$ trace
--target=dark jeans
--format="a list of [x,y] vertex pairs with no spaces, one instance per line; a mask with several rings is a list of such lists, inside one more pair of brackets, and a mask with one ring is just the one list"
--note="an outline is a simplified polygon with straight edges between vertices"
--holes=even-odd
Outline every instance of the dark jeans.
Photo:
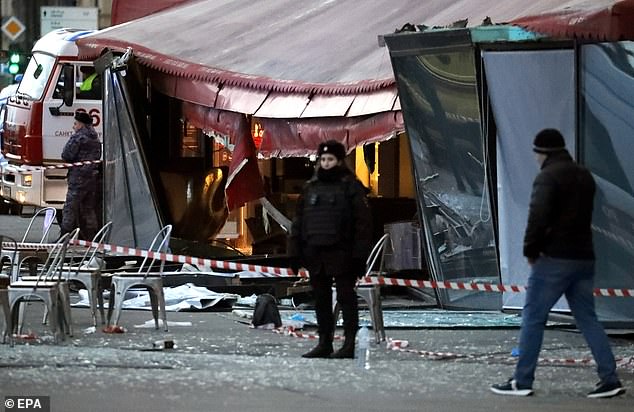
[[598,321],[595,311],[593,292],[594,284],[594,260],[575,260],[540,257],[532,267],[528,282],[526,300],[522,313],[522,322],[519,347],[520,355],[515,371],[514,378],[520,387],[532,387],[534,376],[543,339],[544,330],[549,311],[563,294],[566,298],[577,325],[589,346],[597,365],[597,372],[602,383],[612,383],[617,381],[615,360],[607,337],[602,326]]

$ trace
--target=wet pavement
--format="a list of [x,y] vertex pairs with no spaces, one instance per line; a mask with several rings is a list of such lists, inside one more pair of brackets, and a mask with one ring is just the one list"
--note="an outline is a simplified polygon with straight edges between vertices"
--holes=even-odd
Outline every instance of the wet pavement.
[[[619,374],[628,391],[623,397],[605,400],[589,400],[584,397],[597,380],[594,366],[577,362],[569,365],[542,363],[538,369],[534,396],[529,398],[502,397],[490,393],[488,385],[506,380],[512,372],[514,360],[509,354],[517,344],[518,328],[389,328],[387,333],[390,338],[408,341],[413,353],[388,350],[385,343],[370,346],[369,369],[358,368],[353,360],[304,359],[300,356],[315,344],[315,340],[249,328],[247,319],[228,312],[169,312],[168,322],[177,322],[166,332],[140,326],[152,318],[149,311],[125,310],[120,322],[127,332],[119,334],[104,334],[99,327],[92,332],[88,308],[73,308],[74,335],[55,345],[45,325],[41,324],[42,304],[33,303],[27,308],[25,329],[31,331],[38,339],[19,340],[14,347],[0,344],[0,400],[9,395],[50,395],[52,411],[321,411],[325,410],[368,411],[482,411],[486,410],[543,411],[631,411],[634,403],[634,340],[630,334],[611,338],[615,354],[620,359]],[[550,327],[546,332],[542,356],[550,361],[588,358],[590,354],[580,333]],[[1,231],[11,230],[11,217],[0,216]],[[157,342],[174,341],[174,349],[155,348]]]

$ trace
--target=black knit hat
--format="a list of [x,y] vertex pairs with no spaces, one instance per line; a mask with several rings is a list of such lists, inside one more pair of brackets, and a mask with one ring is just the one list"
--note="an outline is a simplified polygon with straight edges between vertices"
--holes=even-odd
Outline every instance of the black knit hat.
[[534,140],[533,147],[533,152],[544,154],[548,154],[560,151],[565,150],[565,141],[562,135],[558,130],[554,129],[544,129],[537,134]]
[[335,156],[339,160],[343,160],[346,155],[346,151],[344,146],[340,143],[334,140],[327,140],[329,141],[323,142],[319,145],[318,152],[318,156],[321,156],[322,154],[329,153]]
[[86,125],[92,125],[93,121],[92,117],[87,113],[85,112],[76,111],[75,114],[74,119]]

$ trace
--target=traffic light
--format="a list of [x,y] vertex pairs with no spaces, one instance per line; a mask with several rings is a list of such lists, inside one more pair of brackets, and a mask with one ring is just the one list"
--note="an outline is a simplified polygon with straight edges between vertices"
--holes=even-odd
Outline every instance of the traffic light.
[[19,54],[21,53],[12,52],[9,57],[9,61],[8,70],[10,74],[14,75],[18,74],[21,70],[21,61],[24,57]]

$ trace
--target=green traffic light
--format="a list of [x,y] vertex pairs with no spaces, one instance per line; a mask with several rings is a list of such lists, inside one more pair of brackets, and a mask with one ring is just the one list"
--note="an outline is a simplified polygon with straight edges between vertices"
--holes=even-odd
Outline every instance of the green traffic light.
[[8,70],[10,74],[16,74],[18,73],[20,69],[18,64],[14,63],[13,63],[8,66]]
[[20,61],[20,55],[18,54],[11,54],[10,59],[9,58],[10,63],[14,64],[18,64]]

